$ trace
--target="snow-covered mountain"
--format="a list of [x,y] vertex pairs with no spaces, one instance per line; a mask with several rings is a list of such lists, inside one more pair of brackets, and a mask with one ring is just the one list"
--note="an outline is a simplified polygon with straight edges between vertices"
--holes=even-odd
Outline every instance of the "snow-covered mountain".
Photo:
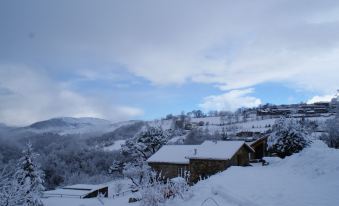
[[110,133],[123,126],[131,125],[138,121],[113,122],[106,120],[97,118],[87,117],[82,118],[64,117],[54,118],[48,120],[40,121],[24,127],[10,127],[0,123],[0,137],[18,138],[29,137],[43,134],[47,133],[51,133],[63,136],[64,135],[75,135],[83,137],[99,137],[105,134]]
[[54,118],[47,120],[34,123],[29,126],[25,128],[30,131],[39,133],[43,132],[43,133],[47,132],[56,133],[61,135],[68,134],[76,134],[99,133],[97,134],[108,132],[113,130],[120,126],[120,125],[124,123],[113,123],[110,121],[102,119],[86,117],[85,118],[60,117],[62,118]]
[[29,126],[30,128],[39,129],[62,128],[60,129],[67,128],[78,128],[86,126],[108,125],[113,124],[110,121],[102,119],[96,118],[86,117],[82,118],[62,117],[60,118],[54,118],[47,120],[41,121],[34,123]]

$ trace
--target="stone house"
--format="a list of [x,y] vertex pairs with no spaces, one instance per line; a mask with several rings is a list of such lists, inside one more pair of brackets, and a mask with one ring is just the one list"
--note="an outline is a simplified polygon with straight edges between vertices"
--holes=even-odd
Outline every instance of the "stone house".
[[199,145],[165,145],[157,152],[147,160],[148,164],[156,171],[166,178],[171,178],[179,176],[183,176],[186,171],[189,171],[190,175],[190,182],[193,183],[198,181],[199,179],[207,177],[214,174],[225,170],[231,166],[244,166],[249,165],[249,154],[255,151],[243,141],[206,141]]
[[253,148],[252,148],[243,141],[205,141],[196,149],[194,154],[187,157],[190,161],[190,181],[195,182],[199,181],[199,179],[208,177],[209,176],[225,170],[231,166],[245,166],[249,165],[249,154],[254,152]]
[[152,167],[152,169],[159,173],[163,177],[168,178],[172,178],[180,176],[183,177],[185,172],[190,170],[189,169],[189,161],[186,157],[193,153],[195,148],[198,146],[196,145],[164,145],[154,154],[147,160],[148,164]]

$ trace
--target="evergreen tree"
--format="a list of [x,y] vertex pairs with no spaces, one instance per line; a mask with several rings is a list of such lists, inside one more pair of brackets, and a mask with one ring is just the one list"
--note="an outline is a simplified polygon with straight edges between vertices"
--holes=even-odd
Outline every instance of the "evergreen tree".
[[34,152],[31,144],[27,143],[26,147],[23,151],[23,156],[19,160],[16,171],[15,176],[19,185],[20,185],[21,191],[19,195],[21,195],[22,205],[27,206],[39,206],[44,205],[40,199],[40,198],[44,189],[43,182],[43,177],[44,175],[37,162],[37,158],[38,154]]
[[300,151],[304,148],[310,144],[310,140],[308,140],[307,135],[310,134],[306,131],[304,126],[299,121],[295,121],[283,117],[276,121],[272,128],[272,132],[268,140],[269,150],[274,153],[276,153],[279,157],[283,158],[291,155]]

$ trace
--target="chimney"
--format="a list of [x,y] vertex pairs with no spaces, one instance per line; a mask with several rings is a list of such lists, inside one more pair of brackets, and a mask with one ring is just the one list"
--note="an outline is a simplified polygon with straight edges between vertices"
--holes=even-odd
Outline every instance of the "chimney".
[[197,155],[197,149],[195,147],[194,151],[194,155]]

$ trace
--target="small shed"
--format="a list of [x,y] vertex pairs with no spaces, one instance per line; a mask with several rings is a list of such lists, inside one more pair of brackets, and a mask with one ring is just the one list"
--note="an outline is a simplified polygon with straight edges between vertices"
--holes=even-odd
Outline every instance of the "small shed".
[[251,154],[251,160],[261,160],[265,155],[266,157],[267,151],[267,142],[268,136],[264,136],[262,137],[257,139],[257,140],[250,142],[246,143],[255,150],[255,152]]
[[194,149],[200,145],[164,145],[153,155],[147,160],[149,166],[163,177],[166,178],[183,177],[186,171],[189,171],[189,159],[184,157],[188,156],[193,153]]
[[254,152],[254,149],[252,148],[243,141],[204,141],[198,148],[193,155],[188,156],[189,160],[190,170],[191,177],[190,175],[191,182],[197,182],[200,178],[204,178],[217,173],[225,170],[231,166],[245,166],[249,165],[249,154]]
[[43,192],[43,197],[64,197],[83,198],[90,198],[97,197],[101,193],[104,197],[108,197],[108,186],[104,185],[99,185],[79,184],[75,184],[77,185],[73,185],[60,188],[55,190],[47,191]]

